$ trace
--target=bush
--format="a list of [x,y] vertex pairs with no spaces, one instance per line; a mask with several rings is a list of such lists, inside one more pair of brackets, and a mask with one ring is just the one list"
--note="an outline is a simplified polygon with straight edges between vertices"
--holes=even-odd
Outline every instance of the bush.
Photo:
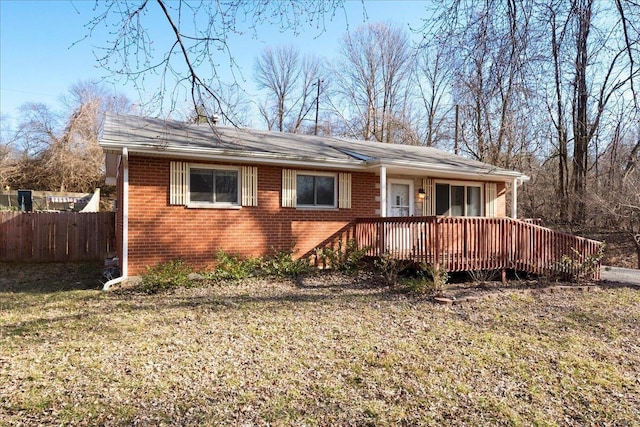
[[415,277],[405,280],[404,284],[409,291],[416,293],[434,295],[441,293],[449,278],[448,273],[445,269],[439,268],[432,264],[428,264],[422,263]]
[[142,289],[148,293],[155,293],[172,288],[182,286],[187,286],[190,282],[187,276],[194,271],[182,261],[177,260],[159,264],[154,267],[147,267],[146,273],[142,275]]
[[369,247],[358,249],[356,239],[350,239],[344,247],[342,241],[339,241],[337,249],[329,248],[316,249],[316,254],[322,263],[325,264],[328,262],[332,269],[342,271],[351,274],[357,272],[362,266],[362,262],[366,255],[369,249]]
[[287,251],[280,251],[276,253],[262,262],[261,267],[263,273],[269,276],[282,278],[286,277],[291,278],[295,278],[302,274],[309,272],[312,268],[307,259],[293,259],[293,250],[289,250]]
[[393,286],[398,285],[398,279],[401,273],[411,266],[413,262],[405,260],[394,258],[389,252],[385,252],[382,256],[374,261],[374,266],[381,274],[386,285]]
[[253,258],[241,259],[235,255],[228,254],[222,250],[218,250],[215,257],[216,261],[216,267],[212,275],[213,279],[224,280],[240,280],[255,275],[261,263],[261,258]]
[[574,271],[578,272],[575,274],[571,274],[569,278],[571,280],[580,283],[586,282],[591,280],[594,274],[600,266],[601,261],[604,255],[605,245],[603,242],[600,246],[595,254],[587,256],[579,252],[574,248],[570,248],[574,254],[573,257],[565,254],[559,264],[559,270],[563,272]]

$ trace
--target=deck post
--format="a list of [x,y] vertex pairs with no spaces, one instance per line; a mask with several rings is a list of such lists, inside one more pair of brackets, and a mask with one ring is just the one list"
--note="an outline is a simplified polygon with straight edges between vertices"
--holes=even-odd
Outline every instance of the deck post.
[[387,216],[387,185],[386,166],[380,166],[380,216],[384,218]]
[[434,252],[434,258],[433,263],[435,271],[438,271],[440,267],[440,260],[439,262],[440,256],[440,219],[437,217],[435,217],[434,226],[435,224],[434,231],[434,246],[433,244]]
[[513,183],[513,188],[512,195],[513,193],[512,208],[512,217],[513,219],[517,219],[517,190],[519,178],[514,178]]

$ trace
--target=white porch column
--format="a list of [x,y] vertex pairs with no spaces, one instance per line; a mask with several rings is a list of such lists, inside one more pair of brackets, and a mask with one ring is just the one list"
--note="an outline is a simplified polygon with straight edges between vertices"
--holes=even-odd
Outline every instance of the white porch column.
[[513,182],[513,189],[512,194],[513,192],[512,209],[512,217],[513,219],[517,219],[517,191],[519,178],[515,178]]
[[387,217],[387,183],[386,170],[386,166],[380,166],[380,217]]

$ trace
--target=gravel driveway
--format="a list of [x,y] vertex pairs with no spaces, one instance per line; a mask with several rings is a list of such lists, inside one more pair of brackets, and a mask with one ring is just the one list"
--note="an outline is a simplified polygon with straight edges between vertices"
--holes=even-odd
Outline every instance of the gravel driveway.
[[601,272],[601,279],[608,281],[629,284],[636,285],[640,285],[640,270],[616,267],[603,266]]

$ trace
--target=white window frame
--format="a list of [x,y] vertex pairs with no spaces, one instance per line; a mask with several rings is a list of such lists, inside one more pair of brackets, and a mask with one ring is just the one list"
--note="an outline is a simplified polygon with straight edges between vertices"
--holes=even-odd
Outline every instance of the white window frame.
[[[296,191],[296,196],[295,203],[297,208],[302,209],[338,209],[338,174],[329,172],[303,171],[296,171],[296,177],[295,181]],[[323,176],[328,176],[333,178],[334,185],[333,204],[331,205],[319,205],[297,204],[297,195],[298,191],[297,184],[297,176],[310,176],[314,177]]]
[[[212,208],[235,209],[241,209],[241,201],[242,175],[240,167],[219,165],[191,163],[187,165],[187,177],[186,206],[189,208]],[[203,169],[227,171],[235,171],[237,174],[237,186],[236,190],[237,194],[236,198],[237,202],[236,203],[224,202],[214,202],[191,201],[190,197],[191,193],[191,169]]]
[[486,208],[484,202],[484,182],[466,181],[433,180],[433,192],[432,211],[436,216],[437,200],[437,184],[449,184],[449,213],[447,216],[451,217],[451,186],[464,186],[464,202],[463,206],[464,210],[464,215],[461,217],[469,217],[466,212],[467,208],[467,187],[477,187],[480,191],[480,209],[481,211],[480,216],[484,216]]

